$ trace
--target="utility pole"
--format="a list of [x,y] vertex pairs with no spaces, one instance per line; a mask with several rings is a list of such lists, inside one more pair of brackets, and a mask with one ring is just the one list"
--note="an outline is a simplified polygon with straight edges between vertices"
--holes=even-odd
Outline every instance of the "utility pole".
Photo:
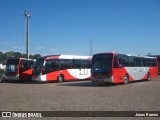
[[93,54],[93,48],[92,43],[92,39],[90,40],[90,44],[89,55],[92,56]]
[[26,19],[26,51],[27,59],[29,59],[29,28],[28,30],[29,23],[29,19],[31,16],[31,14],[25,10],[24,13],[23,13]]

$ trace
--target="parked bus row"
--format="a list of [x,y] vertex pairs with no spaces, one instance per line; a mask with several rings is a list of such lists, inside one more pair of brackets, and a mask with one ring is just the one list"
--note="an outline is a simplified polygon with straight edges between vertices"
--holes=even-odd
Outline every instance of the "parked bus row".
[[30,60],[22,58],[18,59],[11,59],[7,61],[5,72],[4,72],[2,80],[22,80],[45,81],[56,81],[61,82],[71,80],[78,80],[91,79],[92,82],[99,82],[97,81],[116,83],[122,83],[126,84],[131,81],[142,80],[149,80],[158,76],[158,61],[156,57],[142,56],[131,55],[127,54],[123,54],[112,52],[109,53],[101,53],[95,54],[92,56],[87,56],[65,55],[54,55],[46,56],[39,58],[35,60]]
[[30,80],[32,76],[33,71],[32,69],[34,62],[33,60],[29,60],[24,58],[20,58],[18,59],[11,59],[7,60],[7,62],[5,70],[2,76],[2,80]]
[[5,72],[4,72],[2,80],[25,80],[44,81],[55,81],[62,82],[65,80],[73,80],[86,79],[90,79],[91,77],[91,57],[89,56],[85,56],[67,55],[52,55],[48,56],[45,56],[35,60],[30,60],[22,58],[18,59],[11,59],[7,61]]

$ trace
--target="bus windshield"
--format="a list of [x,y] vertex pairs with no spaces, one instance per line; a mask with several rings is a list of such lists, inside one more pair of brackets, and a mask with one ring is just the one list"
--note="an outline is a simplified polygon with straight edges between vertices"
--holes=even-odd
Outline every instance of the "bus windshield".
[[106,73],[111,71],[112,65],[112,55],[110,54],[101,54],[97,55],[94,55],[92,61],[92,72],[95,73]]
[[45,59],[37,59],[34,64],[34,73],[35,75],[39,75],[40,74],[40,70],[43,68],[44,60]]
[[34,67],[35,69],[40,68],[42,68],[43,67],[44,59],[37,59],[35,62]]
[[18,72],[18,69],[19,59],[11,59],[13,60],[8,60],[7,62],[6,69],[6,73],[9,74],[14,74]]

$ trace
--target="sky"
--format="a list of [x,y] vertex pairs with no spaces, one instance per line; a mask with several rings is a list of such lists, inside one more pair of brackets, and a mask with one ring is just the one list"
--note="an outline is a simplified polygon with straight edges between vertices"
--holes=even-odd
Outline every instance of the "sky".
[[25,37],[25,18],[23,14],[25,9],[33,15],[29,19],[29,53],[32,54],[50,55],[59,54],[84,55],[90,55],[90,42],[92,39],[92,48],[93,54],[103,52],[114,52],[134,54],[141,55],[145,55],[149,53],[156,55],[160,55],[160,0],[0,0],[0,51],[4,52],[11,51],[26,53]]

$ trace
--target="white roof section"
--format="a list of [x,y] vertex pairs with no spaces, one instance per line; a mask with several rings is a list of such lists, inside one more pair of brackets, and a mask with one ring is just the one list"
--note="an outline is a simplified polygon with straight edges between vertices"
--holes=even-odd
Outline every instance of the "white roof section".
[[147,58],[155,59],[155,57],[143,55],[136,55],[123,53],[113,52],[105,52],[103,53],[97,53],[100,54],[113,54],[122,55],[120,54],[125,55],[132,57],[136,57]]
[[47,57],[46,60],[51,59],[87,59],[91,60],[92,58],[92,56],[86,56],[72,55],[51,55]]
[[91,59],[93,57],[91,56],[85,56],[73,55],[60,55],[59,58],[62,59]]
[[125,54],[128,56],[138,57],[149,58],[156,58],[154,57],[142,55],[137,55]]

